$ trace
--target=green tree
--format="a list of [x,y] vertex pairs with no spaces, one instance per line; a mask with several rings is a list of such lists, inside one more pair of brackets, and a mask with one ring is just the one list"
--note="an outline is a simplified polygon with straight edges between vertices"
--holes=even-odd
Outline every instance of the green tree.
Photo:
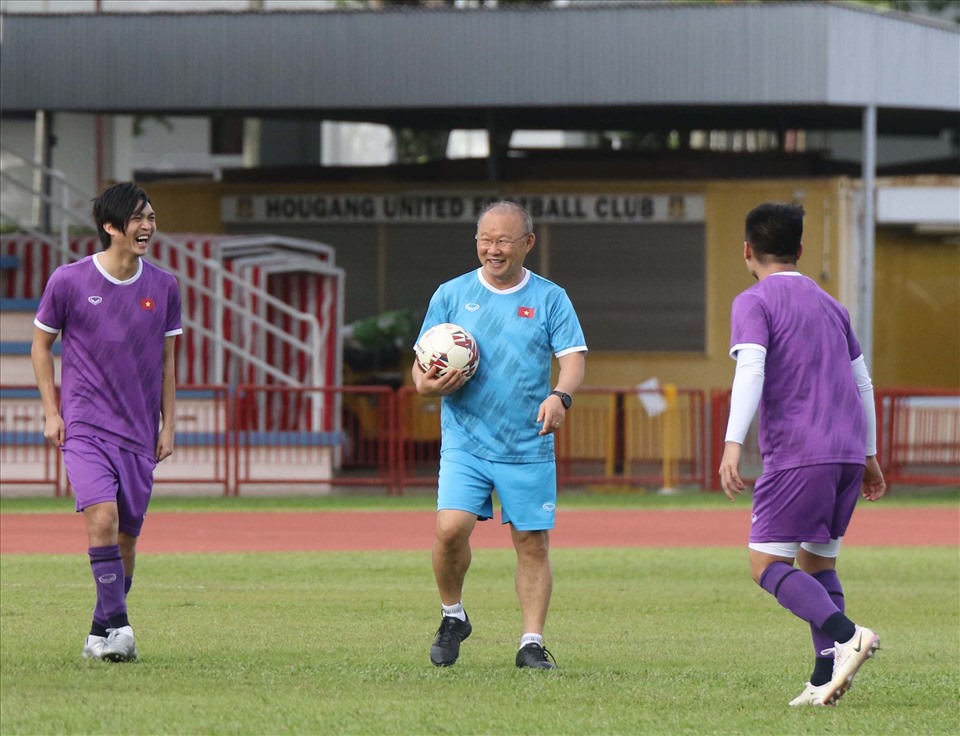
[[910,14],[924,16],[949,21],[960,24],[960,0],[850,0],[856,4],[869,6],[876,9],[889,10]]

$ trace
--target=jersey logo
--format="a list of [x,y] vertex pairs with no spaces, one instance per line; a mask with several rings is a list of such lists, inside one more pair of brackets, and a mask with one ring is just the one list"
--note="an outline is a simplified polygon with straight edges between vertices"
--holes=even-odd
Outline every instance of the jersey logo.
[[535,308],[525,307],[522,306],[518,308],[517,316],[524,318],[533,318],[535,315]]
[[479,310],[480,306],[479,304],[473,303],[469,303],[465,305],[465,307],[469,312],[474,312],[478,310]]
[[155,307],[155,301],[151,298],[142,298],[140,302],[141,308],[145,310],[152,311]]
[[100,304],[103,301],[101,296],[88,296],[88,302],[95,306]]

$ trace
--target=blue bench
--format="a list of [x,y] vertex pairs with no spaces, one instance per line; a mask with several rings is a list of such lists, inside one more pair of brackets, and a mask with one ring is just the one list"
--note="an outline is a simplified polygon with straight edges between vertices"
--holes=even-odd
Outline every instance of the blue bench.
[[[32,343],[28,342],[19,342],[0,342],[0,355],[11,356],[29,356],[31,352]],[[58,341],[52,345],[52,351],[55,356],[61,355],[61,343]]]
[[339,446],[347,443],[349,437],[343,432],[308,432],[286,431],[239,431],[237,437],[237,444],[242,447],[260,447],[264,446],[279,447],[287,446],[294,447],[316,447]]
[[[335,432],[309,433],[302,432],[252,432],[240,434],[241,438],[248,438],[240,442],[242,446],[279,446],[318,447],[335,446],[345,443],[347,439],[345,433]],[[181,447],[199,447],[224,446],[226,438],[224,434],[212,432],[177,432],[175,436],[175,445]],[[45,443],[42,431],[31,430],[21,431],[5,431],[0,431],[0,446],[37,446]]]
[[7,399],[35,399],[39,401],[40,397],[39,390],[35,388],[5,388],[0,390],[0,400]]
[[25,312],[36,313],[40,303],[40,299],[16,298],[0,298],[0,311],[17,312]]
[[[224,445],[224,437],[216,433],[206,432],[177,432],[175,438],[175,446],[186,447],[199,447],[220,446]],[[11,431],[5,430],[0,432],[0,446],[34,446],[43,445],[45,441],[42,431],[31,430],[19,431]]]
[[0,270],[15,270],[20,268],[21,262],[20,256],[12,255],[0,255]]
[[[0,388],[0,400],[5,399],[40,399],[39,389],[28,387],[21,388]],[[214,391],[205,389],[178,388],[176,395],[177,400],[198,399],[212,399],[216,396]]]

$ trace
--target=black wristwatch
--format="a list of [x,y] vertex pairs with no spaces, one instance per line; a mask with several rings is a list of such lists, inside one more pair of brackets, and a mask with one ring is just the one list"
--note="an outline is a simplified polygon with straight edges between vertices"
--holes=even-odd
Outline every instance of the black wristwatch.
[[572,405],[572,397],[568,394],[558,390],[551,391],[551,395],[555,395],[559,397],[562,403],[565,410],[569,410]]

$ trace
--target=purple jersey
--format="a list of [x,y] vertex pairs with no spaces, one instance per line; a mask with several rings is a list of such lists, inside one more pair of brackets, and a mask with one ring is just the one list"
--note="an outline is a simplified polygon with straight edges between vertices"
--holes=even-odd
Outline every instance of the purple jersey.
[[56,269],[46,285],[35,320],[36,327],[51,333],[62,332],[61,375],[61,410],[67,438],[74,436],[99,437],[136,453],[154,457],[159,430],[162,388],[163,351],[165,338],[182,333],[179,288],[173,275],[142,259],[137,274],[126,281],[117,281],[101,267],[95,255]]
[[731,356],[746,345],[759,345],[766,349],[764,384],[759,409],[759,442],[765,473],[827,463],[864,463],[866,448],[864,409],[850,363],[862,354],[846,309],[810,279],[796,272],[772,274],[736,297],[733,304],[731,320]]

